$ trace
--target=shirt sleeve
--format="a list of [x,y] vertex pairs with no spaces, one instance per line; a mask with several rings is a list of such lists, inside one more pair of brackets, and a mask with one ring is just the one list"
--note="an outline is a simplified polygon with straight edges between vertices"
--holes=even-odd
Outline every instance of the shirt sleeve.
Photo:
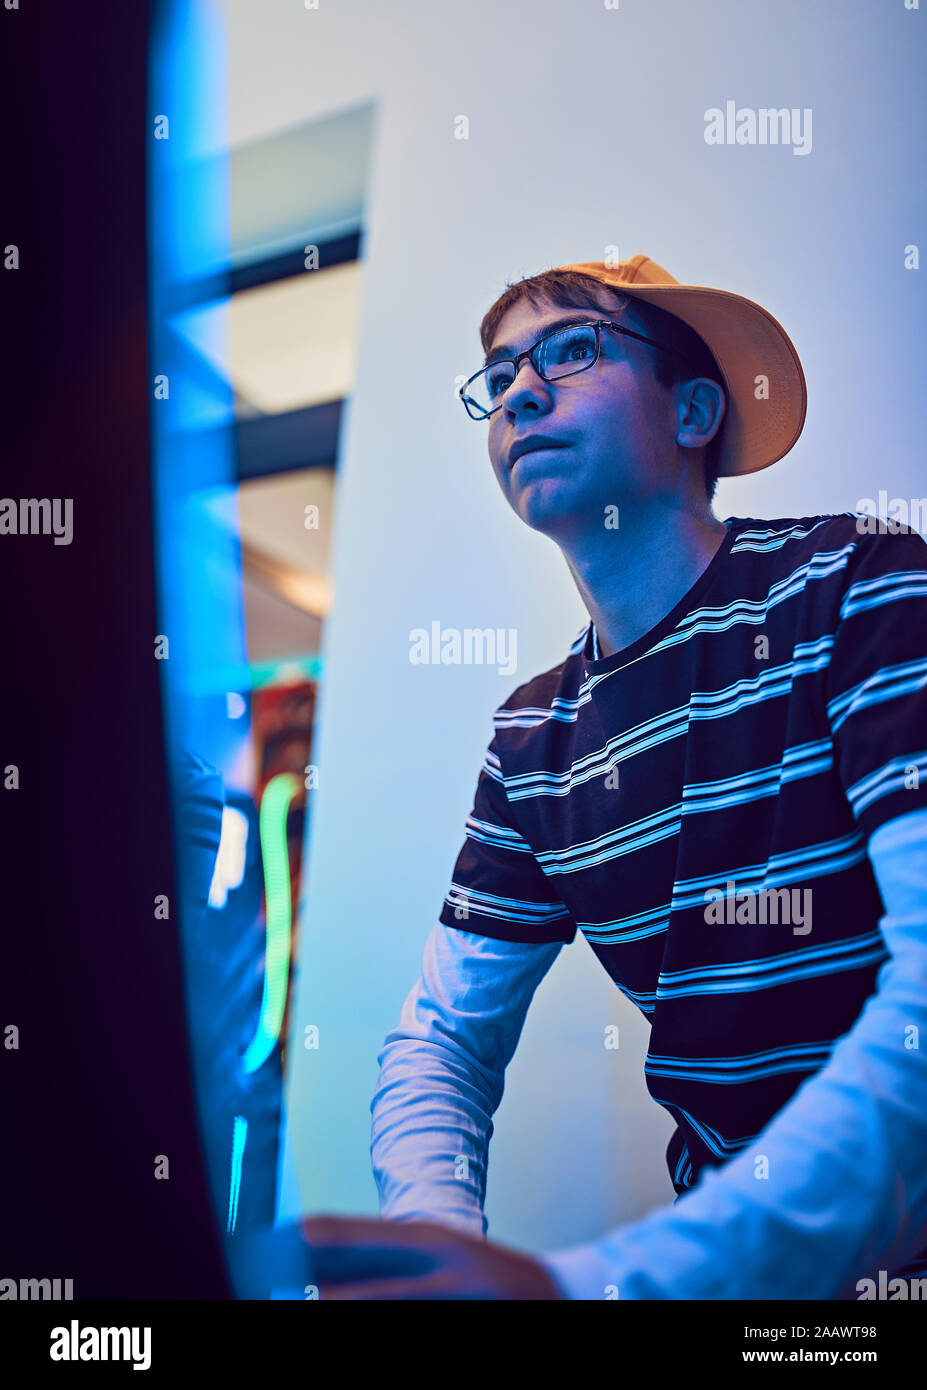
[[568,1299],[826,1299],[859,1297],[860,1281],[890,1272],[922,1252],[927,1241],[927,1052],[919,1042],[927,1037],[927,810],[921,809],[886,823],[870,838],[869,851],[886,911],[879,923],[891,955],[879,972],[876,988],[851,1030],[837,1042],[826,1065],[804,1083],[747,1150],[721,1168],[708,1170],[693,1191],[637,1222],[614,1230],[600,1241],[538,1256]]
[[500,941],[438,923],[426,941],[421,977],[403,1004],[398,1026],[388,1034],[378,1058],[381,1072],[371,1106],[371,1160],[380,1200],[380,1215],[387,1219],[435,1219],[477,1235],[486,1235],[487,1223],[483,1213],[492,1117],[503,1095],[505,1069],[514,1054],[533,993],[561,950],[562,942],[541,945]]
[[882,823],[927,805],[927,541],[916,531],[904,530],[879,534],[864,532],[858,538],[850,562],[824,685],[824,696],[837,773],[857,824],[867,839]]
[[540,867],[529,842],[523,837],[507,797],[495,735],[488,747],[478,778],[472,811],[466,822],[466,837],[456,859],[452,881],[439,915],[440,923],[501,940],[539,944],[555,942],[570,943],[576,935],[577,925]]

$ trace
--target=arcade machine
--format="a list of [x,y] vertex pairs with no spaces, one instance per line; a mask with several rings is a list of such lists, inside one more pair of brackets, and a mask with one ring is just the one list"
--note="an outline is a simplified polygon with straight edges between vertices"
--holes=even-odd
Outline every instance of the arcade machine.
[[[224,369],[223,308],[240,290],[268,280],[302,281],[304,228],[290,255],[268,252],[263,263],[237,264],[230,238],[221,23],[207,5],[165,0],[157,9],[152,33],[148,99],[153,138],[149,172],[149,359],[154,388],[150,414],[159,630],[155,637],[171,781],[174,838],[181,898],[178,908],[192,1065],[204,1156],[232,1284],[240,1298],[317,1298],[308,1248],[296,1224],[275,1226],[280,1163],[286,1033],[293,980],[293,938],[308,814],[307,784],[319,667],[311,648],[283,680],[255,667],[246,617],[248,551],[238,522],[243,465],[299,468],[307,447],[315,464],[334,460],[340,401],[311,402],[300,411],[243,412],[236,385]],[[359,228],[322,247],[324,266],[358,260]]]

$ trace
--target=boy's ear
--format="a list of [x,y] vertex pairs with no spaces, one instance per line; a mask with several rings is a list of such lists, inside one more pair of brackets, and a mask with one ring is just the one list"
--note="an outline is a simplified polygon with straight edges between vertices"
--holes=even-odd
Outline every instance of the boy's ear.
[[679,389],[678,410],[679,427],[677,433],[676,442],[686,447],[701,448],[710,443],[720,428],[726,412],[726,396],[722,387],[709,378],[698,378],[681,384]]

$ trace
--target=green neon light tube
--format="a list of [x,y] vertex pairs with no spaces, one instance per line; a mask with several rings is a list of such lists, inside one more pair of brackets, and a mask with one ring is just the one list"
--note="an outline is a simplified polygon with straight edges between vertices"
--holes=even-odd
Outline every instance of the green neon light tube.
[[260,806],[259,827],[265,886],[266,920],[266,946],[262,1004],[257,1030],[244,1055],[242,1064],[245,1075],[256,1071],[271,1053],[278,1039],[284,1012],[289,975],[292,911],[286,831],[287,816],[291,802],[300,789],[300,781],[293,773],[283,773],[272,778],[265,789]]

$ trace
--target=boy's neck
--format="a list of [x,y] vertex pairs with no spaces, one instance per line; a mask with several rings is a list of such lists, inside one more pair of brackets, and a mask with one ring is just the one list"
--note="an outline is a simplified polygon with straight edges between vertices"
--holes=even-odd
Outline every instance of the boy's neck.
[[573,547],[562,541],[558,542],[596,629],[601,658],[625,648],[656,626],[695,584],[718,550],[729,528],[710,513],[700,515],[681,510],[666,510],[637,517],[622,509],[619,530],[603,530],[596,543]]

